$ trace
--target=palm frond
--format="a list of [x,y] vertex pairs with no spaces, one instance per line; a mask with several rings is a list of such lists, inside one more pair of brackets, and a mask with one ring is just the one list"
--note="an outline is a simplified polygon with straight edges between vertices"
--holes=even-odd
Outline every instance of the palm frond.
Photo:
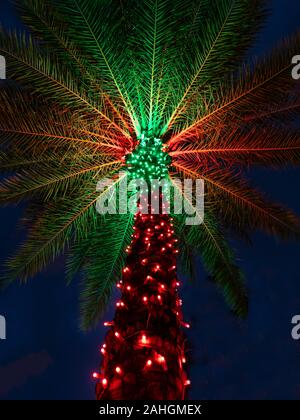
[[0,183],[0,203],[18,203],[22,200],[34,197],[48,201],[58,196],[64,197],[76,190],[78,184],[85,183],[87,190],[91,188],[95,190],[96,184],[100,179],[116,171],[122,167],[123,161],[117,161],[107,158],[107,162],[92,163],[80,161],[79,163],[71,164],[69,168],[65,168],[58,163],[54,164],[45,163],[41,166],[20,170],[17,174],[7,178]]
[[177,170],[194,179],[201,178],[206,182],[208,201],[219,207],[219,213],[225,222],[231,225],[235,225],[242,230],[252,230],[260,229],[265,232],[284,239],[292,238],[295,239],[299,238],[300,232],[300,219],[291,211],[269,201],[259,192],[255,189],[249,186],[239,173],[223,169],[210,169],[202,172],[195,172],[185,164],[173,163]]
[[123,31],[123,14],[122,3],[111,0],[104,0],[100,2],[96,2],[91,0],[67,0],[63,2],[53,1],[56,10],[64,16],[65,30],[64,32],[68,38],[72,39],[76,51],[80,51],[90,64],[92,68],[97,68],[98,72],[98,78],[102,80],[103,86],[103,90],[107,93],[111,100],[117,104],[121,103],[129,116],[133,127],[137,130],[137,125],[138,121],[135,114],[135,108],[129,95],[126,88],[125,78],[127,77],[128,61]]
[[104,105],[103,99],[98,95],[93,95],[85,89],[63,63],[59,62],[51,53],[46,50],[41,50],[40,46],[29,34],[23,33],[6,33],[2,28],[0,39],[0,52],[7,58],[7,70],[9,74],[14,75],[14,80],[19,82],[24,86],[30,87],[33,93],[37,93],[45,95],[54,102],[58,103],[62,106],[69,106],[75,114],[80,111],[81,115],[85,112],[95,116],[101,119],[102,123],[107,129],[112,126],[126,137],[129,134],[123,131],[107,114]]
[[[164,131],[172,129],[178,119],[190,118],[191,109],[203,96],[204,92],[218,80],[226,78],[227,73],[233,70],[257,34],[260,27],[266,15],[266,2],[258,0],[250,2],[229,0],[217,1],[211,1],[197,2],[197,12],[201,9],[198,18],[197,32],[192,30],[193,36],[188,39],[189,46],[184,50],[186,54],[185,61],[185,78],[181,80],[180,91],[175,108],[169,118]],[[244,26],[239,25],[243,20]]]
[[7,261],[4,274],[1,278],[1,287],[8,285],[13,281],[18,280],[25,282],[42,270],[52,261],[66,250],[78,232],[85,232],[87,222],[91,223],[94,214],[94,206],[97,199],[97,194],[95,191],[92,195],[86,193],[77,200],[71,199],[59,200],[55,202],[35,208],[36,222],[30,227],[27,240],[22,245],[15,255]]
[[111,294],[112,288],[121,275],[121,271],[124,265],[126,255],[125,250],[130,243],[134,219],[130,213],[125,215],[112,215],[107,218],[98,218],[98,224],[96,229],[90,231],[90,233],[84,241],[79,243],[72,248],[73,255],[69,267],[73,272],[78,263],[78,257],[83,256],[83,261],[78,264],[82,268],[83,280],[81,298],[81,325],[84,330],[88,329],[96,325],[102,315]]
[[265,127],[261,125],[260,129],[253,127],[248,129],[242,128],[227,128],[204,135],[196,139],[192,139],[179,144],[175,151],[169,153],[176,164],[177,160],[185,161],[196,170],[220,163],[221,161],[226,162],[228,166],[237,165],[262,165],[276,168],[285,165],[293,164],[297,166],[300,162],[300,133],[299,129],[288,129],[280,127]]
[[291,95],[296,84],[290,74],[292,68],[291,57],[297,53],[298,47],[300,40],[300,32],[293,37],[287,40],[279,46],[268,56],[264,59],[253,64],[245,67],[235,77],[228,81],[221,82],[218,89],[212,88],[203,94],[199,100],[193,102],[194,112],[191,109],[183,121],[176,126],[175,132],[168,144],[173,145],[191,136],[195,136],[213,128],[217,129],[228,121],[237,123],[242,121],[256,107],[258,102],[262,106],[276,106]]
[[100,154],[105,153],[123,153],[125,147],[130,148],[131,143],[124,136],[120,137],[112,127],[107,134],[107,128],[101,126],[101,119],[96,117],[90,120],[83,120],[75,115],[69,110],[62,108],[58,106],[54,106],[44,99],[35,95],[29,90],[21,89],[8,85],[0,89],[1,111],[2,117],[0,123],[0,136],[1,140],[0,145],[7,147],[13,147],[20,146],[19,149],[28,150],[29,143],[36,144],[36,148],[40,154],[44,144],[44,149],[52,148],[54,150],[72,148],[74,152],[76,147],[83,152]]
[[176,223],[175,227],[178,237],[181,238],[181,247],[185,256],[190,255],[190,250],[201,257],[204,267],[214,281],[223,292],[226,302],[235,314],[241,317],[246,317],[248,309],[248,303],[247,294],[244,283],[244,277],[241,271],[235,264],[233,253],[226,241],[224,236],[213,214],[206,210],[203,225],[189,227],[185,226],[184,218],[175,216]]
[[112,101],[108,94],[104,89],[101,80],[98,76],[97,66],[93,66],[81,53],[78,49],[76,49],[72,42],[66,35],[64,17],[58,11],[53,2],[41,0],[21,0],[16,3],[16,7],[20,14],[24,23],[29,27],[31,31],[43,44],[43,48],[47,48],[51,52],[63,63],[67,66],[70,72],[84,84],[89,91],[94,91],[96,95],[103,98],[107,114],[112,113],[112,120],[115,120],[119,126],[124,128],[127,133],[131,131],[130,122],[121,105],[117,103],[116,98]]

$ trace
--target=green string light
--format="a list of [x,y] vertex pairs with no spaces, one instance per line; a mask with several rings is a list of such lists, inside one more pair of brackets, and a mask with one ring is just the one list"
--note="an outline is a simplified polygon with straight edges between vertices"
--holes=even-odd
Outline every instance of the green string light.
[[135,150],[130,154],[126,158],[127,169],[133,180],[134,179],[143,179],[147,181],[156,180],[160,180],[166,178],[168,173],[169,167],[172,159],[164,149],[163,143],[160,139],[152,137],[146,137],[143,133],[139,144]]

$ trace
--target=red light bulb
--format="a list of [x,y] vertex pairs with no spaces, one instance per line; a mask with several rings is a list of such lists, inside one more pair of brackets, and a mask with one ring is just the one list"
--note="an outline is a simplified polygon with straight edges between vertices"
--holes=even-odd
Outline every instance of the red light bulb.
[[164,363],[165,361],[165,357],[161,355],[158,355],[157,359],[159,363]]
[[142,335],[141,339],[141,343],[143,344],[147,344],[147,339],[146,335]]

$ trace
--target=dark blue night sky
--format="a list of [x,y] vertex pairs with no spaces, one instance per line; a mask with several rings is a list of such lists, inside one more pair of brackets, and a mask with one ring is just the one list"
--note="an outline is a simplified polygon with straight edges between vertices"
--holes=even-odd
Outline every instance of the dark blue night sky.
[[[271,238],[256,234],[253,238],[253,247],[236,244],[241,266],[245,269],[250,296],[250,312],[247,321],[239,321],[232,316],[216,288],[208,281],[199,264],[197,282],[186,281],[182,291],[186,317],[192,324],[190,335],[192,354],[191,376],[192,386],[190,397],[194,399],[300,399],[300,342],[291,339],[291,318],[296,314],[300,314],[300,275],[299,270],[300,244],[279,244]],[[94,399],[94,385],[90,375],[100,362],[99,346],[103,341],[105,330],[100,326],[98,330],[87,334],[80,332],[78,326],[78,282],[66,287],[64,281],[64,262],[62,258],[26,286],[14,285],[0,295],[0,314],[7,318],[7,341],[0,340],[0,399]],[[254,50],[255,54],[267,51],[280,39],[300,27],[300,0],[272,0],[273,12]],[[254,181],[268,192],[271,196],[293,208],[300,214],[300,169],[287,169],[280,172],[255,170]],[[1,224],[0,256],[2,261],[12,252],[20,236],[16,228],[16,222],[21,213],[19,208],[5,208],[0,210]],[[18,24],[8,1],[1,0],[0,19],[4,25],[14,26]],[[112,318],[113,301],[105,319]]]

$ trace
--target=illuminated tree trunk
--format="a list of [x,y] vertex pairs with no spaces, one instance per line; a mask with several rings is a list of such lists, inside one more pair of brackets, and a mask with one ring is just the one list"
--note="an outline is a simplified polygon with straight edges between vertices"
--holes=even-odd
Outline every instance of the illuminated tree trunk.
[[165,215],[146,215],[138,214],[136,218],[133,239],[131,245],[127,250],[128,256],[126,266],[123,271],[123,277],[118,286],[122,292],[121,300],[117,304],[116,314],[114,320],[105,324],[110,328],[101,351],[104,357],[99,373],[93,374],[97,379],[96,394],[98,400],[181,400],[185,398],[186,389],[189,384],[184,368],[186,361],[185,350],[186,338],[182,328],[190,326],[183,322],[181,312],[181,302],[178,297],[177,291],[179,284],[176,274],[176,240],[173,235],[172,219]]

